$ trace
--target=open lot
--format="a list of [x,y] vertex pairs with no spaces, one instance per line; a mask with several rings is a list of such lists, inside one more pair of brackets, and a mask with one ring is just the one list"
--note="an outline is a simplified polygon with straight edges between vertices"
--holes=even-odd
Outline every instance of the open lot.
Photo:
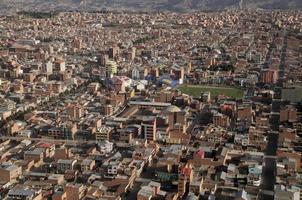
[[183,85],[178,87],[179,90],[184,93],[195,97],[199,97],[203,91],[204,92],[209,91],[211,94],[211,98],[214,98],[218,96],[219,95],[224,95],[235,98],[242,98],[244,93],[244,90],[236,88],[230,87],[224,87],[201,85]]

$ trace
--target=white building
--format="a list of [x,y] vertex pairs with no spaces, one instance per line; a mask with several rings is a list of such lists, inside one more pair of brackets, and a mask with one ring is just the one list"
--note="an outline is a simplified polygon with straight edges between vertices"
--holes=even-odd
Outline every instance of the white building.
[[46,62],[43,66],[42,69],[43,74],[44,73],[51,74],[53,73],[53,65],[51,61]]
[[113,148],[113,143],[108,141],[109,140],[104,140],[106,141],[102,141],[98,143],[100,153],[103,155],[107,154],[111,152],[112,152]]
[[60,172],[65,172],[67,170],[73,170],[75,166],[75,165],[77,162],[77,160],[69,159],[71,160],[67,159],[59,159],[57,163],[57,171]]
[[277,185],[276,187],[275,185],[275,190],[274,199],[277,200],[300,200],[300,189],[296,187],[292,186],[290,187],[286,187],[281,185]]
[[140,80],[140,70],[139,69],[135,67],[135,68],[132,69],[132,77],[131,75],[132,79],[136,80]]

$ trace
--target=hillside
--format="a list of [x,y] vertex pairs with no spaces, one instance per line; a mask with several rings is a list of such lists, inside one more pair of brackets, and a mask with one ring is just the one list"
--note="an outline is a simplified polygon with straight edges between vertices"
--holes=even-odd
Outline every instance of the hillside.
[[209,10],[214,10],[232,8],[239,8],[241,6],[245,8],[281,9],[302,9],[302,0],[241,0],[224,0],[0,0],[0,13],[13,12],[22,10],[31,11],[40,11],[63,10],[79,10],[92,11],[105,9],[114,10],[156,11],[186,11]]

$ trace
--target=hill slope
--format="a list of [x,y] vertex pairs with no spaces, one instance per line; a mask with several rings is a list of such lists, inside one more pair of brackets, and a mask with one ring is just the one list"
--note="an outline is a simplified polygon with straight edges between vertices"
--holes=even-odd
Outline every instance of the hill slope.
[[0,0],[0,12],[16,11],[21,10],[31,11],[35,10],[38,11],[61,10],[83,10],[87,11],[107,9],[121,10],[122,9],[128,10],[145,11],[163,10],[174,11],[185,11],[208,10],[213,10],[231,8],[238,8],[241,6],[247,8],[279,9],[293,9],[302,8],[302,0]]

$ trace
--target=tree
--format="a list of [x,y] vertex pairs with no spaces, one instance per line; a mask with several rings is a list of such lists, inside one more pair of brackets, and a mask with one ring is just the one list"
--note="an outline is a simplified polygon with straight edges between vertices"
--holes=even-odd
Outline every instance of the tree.
[[297,108],[298,112],[302,112],[302,100],[297,103]]
[[234,65],[227,63],[223,63],[221,64],[216,66],[212,66],[210,67],[210,71],[232,71],[232,73],[235,69]]
[[197,124],[204,125],[206,125],[212,122],[212,116],[213,116],[211,112],[209,110],[205,110],[201,111],[199,114],[198,112],[195,119]]

